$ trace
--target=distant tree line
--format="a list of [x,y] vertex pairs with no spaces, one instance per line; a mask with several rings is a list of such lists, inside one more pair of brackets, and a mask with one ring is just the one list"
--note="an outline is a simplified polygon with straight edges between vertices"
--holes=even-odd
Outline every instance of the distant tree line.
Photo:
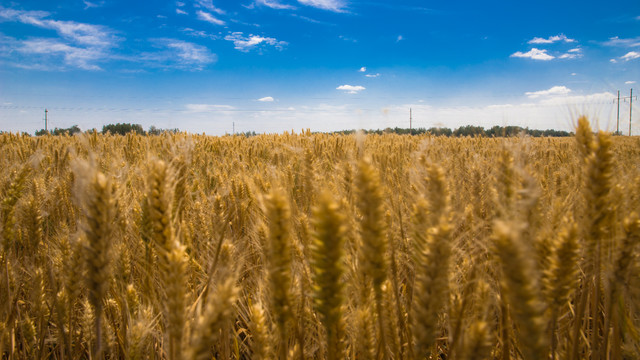
[[[104,125],[101,132],[103,134],[124,135],[128,133],[134,133],[142,135],[159,135],[166,132],[173,133],[179,132],[179,129],[162,129],[151,126],[148,131],[145,131],[140,124],[120,123],[112,124]],[[48,134],[56,136],[63,135],[73,135],[82,132],[78,125],[74,125],[69,128],[56,128],[52,131],[42,129],[35,132],[36,137]],[[86,132],[97,132],[97,129],[91,129]]]
[[52,131],[50,131],[42,129],[35,132],[35,136],[40,136],[48,134],[54,135],[56,136],[68,134],[66,135],[72,135],[76,133],[81,133],[81,129],[76,125],[71,126],[73,127],[67,128],[57,128],[57,127]]
[[[362,130],[368,134],[382,134],[391,133],[403,135],[409,134],[413,135],[430,134],[435,136],[458,137],[472,136],[495,137],[510,137],[522,135],[522,134],[534,137],[563,137],[572,136],[573,133],[551,129],[543,130],[524,128],[517,126],[494,126],[488,129],[479,126],[467,125],[453,130],[449,128],[442,127],[420,128],[411,129],[398,127],[374,130]],[[101,133],[104,134],[124,135],[128,133],[134,133],[144,135],[159,135],[166,132],[173,133],[179,132],[179,129],[161,129],[151,126],[146,132],[140,124],[118,123],[114,124],[103,125]],[[76,124],[69,128],[56,128],[52,131],[39,130],[35,132],[36,137],[47,134],[56,135],[71,135],[82,132]],[[237,133],[237,135],[248,137],[257,135],[255,131],[249,131],[242,133]],[[347,134],[356,133],[355,129],[332,132],[336,134]],[[95,128],[89,131],[97,131]]]
[[[458,137],[472,136],[495,137],[510,137],[522,135],[522,134],[534,137],[565,137],[572,136],[572,133],[566,131],[552,130],[554,129],[542,130],[524,128],[517,126],[494,126],[489,129],[485,129],[479,126],[467,125],[453,130],[445,127],[419,128],[412,129],[404,128],[389,128],[374,130],[362,130],[367,134],[381,134],[392,133],[401,135],[405,135],[409,134],[414,135],[430,134],[435,136]],[[357,130],[346,130],[333,133],[347,134],[354,133]]]

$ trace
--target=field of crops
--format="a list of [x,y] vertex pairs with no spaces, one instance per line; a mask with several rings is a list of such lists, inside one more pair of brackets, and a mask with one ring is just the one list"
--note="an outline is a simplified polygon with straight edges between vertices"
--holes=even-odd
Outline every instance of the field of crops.
[[414,359],[631,359],[640,355],[640,219],[640,139],[593,132],[583,117],[573,138],[449,138],[426,136],[296,134],[212,137],[184,134],[110,136],[93,134],[34,137],[0,134],[0,267],[0,358],[15,359]]

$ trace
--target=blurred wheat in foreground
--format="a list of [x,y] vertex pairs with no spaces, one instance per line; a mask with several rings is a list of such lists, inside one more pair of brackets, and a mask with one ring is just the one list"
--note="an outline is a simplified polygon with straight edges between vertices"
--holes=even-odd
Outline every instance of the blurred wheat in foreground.
[[449,138],[428,136],[296,134],[212,137],[182,134],[110,136],[93,134],[34,138],[8,134],[0,137],[0,359],[593,359],[597,360],[640,358],[640,139],[593,132],[586,117],[579,119],[575,138]]

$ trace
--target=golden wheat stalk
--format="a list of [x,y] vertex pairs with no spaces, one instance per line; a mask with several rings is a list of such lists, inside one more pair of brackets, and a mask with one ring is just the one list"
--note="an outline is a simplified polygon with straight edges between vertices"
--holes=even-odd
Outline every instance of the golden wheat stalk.
[[103,173],[95,171],[90,181],[87,194],[86,213],[87,226],[85,230],[86,246],[86,261],[87,275],[86,280],[89,291],[89,301],[93,310],[96,345],[94,351],[94,357],[100,357],[102,352],[102,327],[103,305],[109,286],[111,260],[110,250],[112,241],[112,224],[115,217],[115,209],[111,183]]
[[291,286],[291,265],[292,261],[290,231],[290,210],[288,201],[283,191],[275,189],[266,197],[266,216],[268,223],[268,273],[271,297],[271,305],[277,330],[277,352],[279,358],[286,358],[288,351],[288,340],[292,309],[292,302],[290,290]]
[[325,192],[320,195],[317,207],[313,211],[313,225],[315,229],[311,253],[311,265],[313,272],[313,290],[314,304],[326,332],[327,354],[326,359],[340,359],[344,357],[344,352],[343,338],[344,334],[343,311],[344,293],[343,270],[343,263],[345,235],[345,221],[338,204],[329,192]]

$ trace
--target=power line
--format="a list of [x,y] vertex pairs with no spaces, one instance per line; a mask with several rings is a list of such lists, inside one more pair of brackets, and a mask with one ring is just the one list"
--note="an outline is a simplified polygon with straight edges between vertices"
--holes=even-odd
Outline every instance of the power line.
[[[637,96],[633,96],[633,90],[631,87],[630,91],[630,95],[627,97],[623,97],[622,99],[626,102],[627,99],[629,99],[629,136],[631,136],[632,113],[632,104],[634,97],[637,99]],[[619,99],[618,101],[618,112],[619,110]]]

